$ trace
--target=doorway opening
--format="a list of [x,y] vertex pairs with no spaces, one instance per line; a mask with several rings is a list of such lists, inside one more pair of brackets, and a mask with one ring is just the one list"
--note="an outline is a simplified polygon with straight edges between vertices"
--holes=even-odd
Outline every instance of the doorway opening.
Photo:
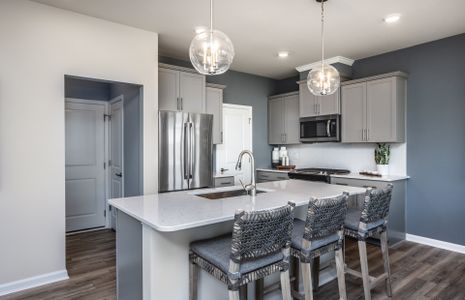
[[115,229],[115,214],[107,204],[107,199],[141,195],[143,190],[142,181],[142,89],[141,85],[65,75],[65,158],[66,232],[70,234],[87,230],[96,230],[108,228]]
[[243,158],[248,160],[242,164],[242,169],[239,171],[235,170],[236,163],[239,155],[242,150],[248,150],[253,151],[252,146],[253,137],[252,136],[252,126],[253,122],[252,115],[252,107],[247,105],[223,104],[223,143],[216,145],[216,149],[215,153],[216,157],[216,173],[220,173],[222,168],[224,174],[234,176],[236,185],[240,184],[240,180],[247,183],[251,180],[250,177],[251,171],[250,158],[246,156]]

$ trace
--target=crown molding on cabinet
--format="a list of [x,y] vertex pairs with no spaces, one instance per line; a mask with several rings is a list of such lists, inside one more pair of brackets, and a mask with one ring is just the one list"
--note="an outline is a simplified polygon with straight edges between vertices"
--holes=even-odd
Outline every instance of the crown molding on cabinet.
[[179,71],[191,73],[198,74],[198,73],[195,69],[191,68],[177,66],[168,64],[160,63],[158,64],[159,68],[169,69]]
[[274,95],[268,97],[269,100],[279,98],[290,96],[299,95],[299,91],[296,91],[292,92],[286,93]]
[[369,81],[386,78],[391,77],[397,77],[408,78],[408,73],[401,71],[396,71],[394,72],[386,73],[368,77],[361,78],[359,79],[349,80],[341,82],[341,86],[352,84],[354,84],[362,82]]
[[[352,59],[340,56],[329,58],[324,60],[326,64],[330,64],[341,63],[349,66],[353,66],[354,60]],[[321,61],[320,61],[296,67],[297,72],[304,72],[312,69],[320,65],[321,65]]]

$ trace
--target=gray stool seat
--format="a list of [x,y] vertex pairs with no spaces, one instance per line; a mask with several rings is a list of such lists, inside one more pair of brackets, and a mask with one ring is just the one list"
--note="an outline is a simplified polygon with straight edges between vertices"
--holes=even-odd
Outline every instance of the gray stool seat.
[[[292,235],[292,240],[291,247],[300,251],[302,248],[302,238],[304,234],[305,226],[305,221],[298,219],[294,219],[294,227]],[[312,241],[310,249],[312,251],[326,246],[334,243],[339,241],[340,237],[338,233],[333,234],[323,238]]]
[[[230,234],[221,236],[210,239],[197,241],[191,244],[191,250],[200,257],[209,262],[225,273],[228,273],[231,251],[232,235]],[[283,255],[281,251],[261,258],[260,258],[247,261],[240,265],[240,273],[244,274],[258,270],[269,265],[283,260]]]
[[383,219],[378,220],[374,222],[367,223],[366,225],[366,229],[359,229],[360,220],[361,216],[362,213],[360,209],[356,208],[350,208],[347,213],[344,225],[346,230],[348,229],[354,231],[361,231],[366,232],[374,229],[385,224],[385,220]]

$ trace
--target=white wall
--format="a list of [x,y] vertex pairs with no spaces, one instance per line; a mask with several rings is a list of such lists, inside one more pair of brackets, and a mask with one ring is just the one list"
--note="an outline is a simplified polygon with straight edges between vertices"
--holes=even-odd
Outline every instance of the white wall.
[[158,45],[157,34],[85,16],[24,0],[0,0],[0,7],[0,289],[8,289],[8,283],[33,276],[59,271],[65,269],[65,241],[64,92],[64,74],[134,83],[143,85],[144,113],[144,193],[157,192],[157,108],[158,104],[157,75]]
[[[374,150],[377,144],[353,144],[331,143],[319,143],[317,144],[310,144],[292,145],[288,147],[288,153],[291,164],[295,164],[297,168],[310,167],[322,167],[347,169],[353,172],[358,172],[362,170],[376,170],[376,165],[374,159]],[[406,143],[400,144],[391,144],[390,175],[406,175]]]

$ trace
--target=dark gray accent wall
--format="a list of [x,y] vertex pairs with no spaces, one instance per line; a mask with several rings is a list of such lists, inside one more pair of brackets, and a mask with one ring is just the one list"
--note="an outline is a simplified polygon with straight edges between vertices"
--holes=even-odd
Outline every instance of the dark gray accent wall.
[[[259,76],[229,70],[225,74],[214,76],[207,76],[207,82],[225,85],[227,86],[224,92],[224,103],[247,105],[252,106],[253,114],[253,151],[256,155],[256,167],[270,167],[271,163],[271,152],[272,148],[267,143],[268,129],[267,120],[268,102],[267,97],[275,94],[276,86],[276,80]],[[160,56],[158,62],[174,65],[192,68],[192,65],[188,62],[171,58]]]
[[458,244],[465,245],[465,47],[465,33],[456,36],[356,61],[353,67],[354,78],[359,78],[399,70],[409,73],[408,84],[407,125],[407,171],[411,178],[408,182],[407,201],[407,233]]
[[106,82],[102,82],[89,79],[84,79],[66,76],[65,77],[65,98],[73,98],[91,100],[101,100],[105,101],[109,100],[110,96],[110,84]]
[[292,92],[300,90],[299,89],[299,85],[296,83],[300,80],[299,75],[297,75],[292,77],[276,81],[276,88],[275,92],[276,94],[280,94]]
[[124,100],[123,108],[124,106],[124,146],[124,196],[127,197],[141,195],[143,190],[142,185],[142,172],[143,168],[142,161],[142,136],[143,132],[142,121],[142,98],[141,87],[137,85],[118,83],[111,84],[110,94],[112,99],[123,94]]

